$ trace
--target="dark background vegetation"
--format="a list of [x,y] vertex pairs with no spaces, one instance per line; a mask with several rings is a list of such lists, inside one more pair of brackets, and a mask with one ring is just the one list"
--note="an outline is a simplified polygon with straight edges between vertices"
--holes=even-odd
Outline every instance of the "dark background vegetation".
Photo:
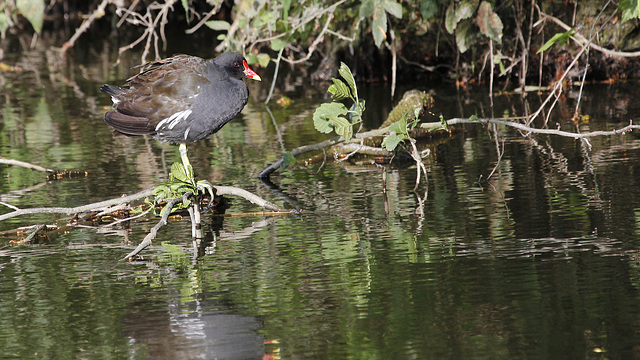
[[[469,83],[488,83],[491,78],[505,89],[536,85],[547,85],[557,80],[580,48],[592,44],[569,37],[575,32],[599,46],[612,51],[608,53],[594,49],[584,52],[579,59],[580,66],[567,79],[579,79],[588,62],[587,80],[615,81],[621,78],[637,77],[638,60],[633,52],[639,48],[637,1],[536,1],[420,0],[412,1],[378,0],[321,2],[281,0],[275,1],[256,0],[225,1],[167,0],[163,2],[114,0],[9,0],[0,4],[0,27],[3,53],[32,45],[34,41],[49,41],[63,53],[80,43],[84,46],[115,46],[120,56],[133,48],[145,48],[141,62],[177,53],[192,52],[211,57],[225,50],[243,51],[251,62],[266,66],[269,62],[288,63],[308,72],[313,79],[327,79],[335,75],[340,61],[347,61],[359,80],[392,83],[414,80],[435,75],[465,85]],[[555,35],[563,33],[546,52],[538,53],[539,49]],[[189,31],[189,41],[171,41]],[[572,28],[569,32],[561,27],[559,21]]]

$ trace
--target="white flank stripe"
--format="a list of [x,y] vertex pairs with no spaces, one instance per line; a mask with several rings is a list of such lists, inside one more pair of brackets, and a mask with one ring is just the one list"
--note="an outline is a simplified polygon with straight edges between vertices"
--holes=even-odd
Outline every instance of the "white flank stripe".
[[192,110],[188,109],[186,110],[180,111],[173,114],[170,117],[166,118],[159,122],[155,129],[157,131],[166,125],[168,129],[172,129],[173,128],[183,120],[186,120],[188,117],[192,112]]
[[190,127],[188,127],[185,132],[184,136],[184,140],[187,140],[188,135],[190,131]]

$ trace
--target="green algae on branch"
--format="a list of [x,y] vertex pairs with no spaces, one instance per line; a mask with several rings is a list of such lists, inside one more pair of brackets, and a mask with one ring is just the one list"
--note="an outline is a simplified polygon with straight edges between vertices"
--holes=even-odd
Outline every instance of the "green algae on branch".
[[401,119],[412,118],[418,110],[421,114],[427,109],[431,108],[434,102],[432,97],[424,91],[414,89],[406,92],[396,106],[392,110],[380,128],[385,128],[397,121]]

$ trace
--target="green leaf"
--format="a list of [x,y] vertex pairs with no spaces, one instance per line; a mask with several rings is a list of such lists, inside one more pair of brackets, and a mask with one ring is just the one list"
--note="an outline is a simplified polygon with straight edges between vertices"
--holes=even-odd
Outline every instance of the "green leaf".
[[387,26],[387,16],[384,10],[381,5],[380,5],[375,8],[373,16],[373,21],[371,26],[375,45],[380,49],[383,42],[386,38]]
[[355,99],[358,99],[358,95],[356,83],[354,78],[350,69],[345,63],[341,62],[341,65],[339,69],[339,74],[344,78],[351,89]]
[[275,51],[279,51],[284,48],[288,45],[288,42],[282,38],[276,38],[271,40],[271,49]]
[[373,16],[375,8],[375,5],[374,0],[366,0],[362,2],[362,3],[359,10],[359,16],[361,19],[366,18]]
[[437,12],[438,8],[438,5],[436,0],[422,0],[420,3],[420,11],[423,19],[425,20],[429,20],[435,16]]
[[160,184],[162,185],[158,185],[154,188],[153,193],[154,197],[158,199],[166,199],[172,197],[168,186],[164,185]]
[[395,150],[398,145],[404,140],[404,138],[394,133],[391,133],[385,137],[382,143],[382,147],[383,145],[387,151],[391,151]]
[[20,13],[29,21],[36,32],[40,33],[42,29],[44,19],[44,15],[45,7],[44,0],[16,0],[16,6]]
[[256,55],[252,53],[249,53],[245,55],[245,58],[248,64],[251,65],[255,64],[259,61],[258,60]]
[[262,53],[257,56],[258,63],[259,63],[261,67],[266,68],[269,64],[271,60],[271,58],[268,54]]
[[341,116],[346,115],[348,111],[344,104],[335,102],[330,103],[325,103],[320,105],[316,110],[313,115],[314,125],[317,131],[324,133],[330,133],[335,128],[331,120],[335,120]]
[[403,18],[402,17],[402,5],[398,3],[393,0],[383,0],[382,3],[385,10],[390,14],[399,19]]
[[185,166],[181,163],[177,163],[177,162],[172,164],[171,169],[171,175],[176,179],[180,181],[188,183],[192,183],[193,181],[193,171],[191,167],[185,168]]
[[351,93],[348,86],[342,81],[333,77],[333,84],[328,88],[328,92],[331,94],[333,101],[339,101],[351,97]]
[[548,49],[556,43],[558,43],[561,45],[565,43],[570,39],[574,32],[574,31],[575,30],[571,29],[566,32],[562,33],[557,33],[550,39],[538,50],[536,54],[538,54]]
[[181,2],[185,12],[187,23],[188,25],[189,23],[189,6],[188,1],[190,0],[182,0]]
[[470,18],[474,13],[478,3],[477,1],[464,1],[456,8],[452,2],[447,9],[445,15],[445,27],[447,31],[451,34],[457,29],[458,25],[462,20]]
[[4,13],[0,13],[0,32],[4,32],[8,29],[13,26],[13,22],[9,16],[3,12]]
[[452,2],[447,9],[445,13],[445,28],[449,34],[453,34],[457,26],[458,21],[457,20],[455,16],[455,12],[454,3]]
[[227,31],[230,27],[230,23],[226,21],[222,20],[212,20],[205,22],[205,25],[211,29],[215,31]]
[[483,1],[478,8],[478,12],[476,18],[476,23],[483,34],[489,38],[496,41],[500,42],[503,34],[503,24],[499,16],[494,12],[490,3],[486,1]]
[[455,34],[456,39],[456,43],[460,52],[463,53],[467,51],[472,45],[476,43],[477,38],[476,35],[476,31],[473,30],[470,21],[462,21],[457,27]]
[[401,119],[393,123],[389,126],[389,130],[390,132],[394,132],[398,134],[405,134],[407,131],[407,125],[406,118],[402,117]]
[[341,117],[336,117],[328,120],[334,126],[336,134],[343,136],[345,139],[345,141],[349,141],[353,135],[353,127],[351,123],[345,118]]
[[620,0],[618,7],[622,14],[622,23],[632,19],[640,18],[640,1],[636,0]]

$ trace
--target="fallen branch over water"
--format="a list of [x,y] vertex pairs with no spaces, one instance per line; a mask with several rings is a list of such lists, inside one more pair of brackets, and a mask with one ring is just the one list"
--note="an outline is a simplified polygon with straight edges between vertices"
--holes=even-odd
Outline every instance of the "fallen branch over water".
[[[302,146],[294,149],[289,153],[294,156],[309,152],[321,150],[331,147],[334,152],[344,154],[352,152],[360,153],[364,155],[376,156],[393,155],[382,148],[375,148],[370,146],[360,145],[363,141],[382,136],[390,131],[387,126],[369,131],[355,134],[354,138],[347,142],[340,136],[332,138],[316,144]],[[558,129],[535,128],[524,124],[503,119],[487,118],[453,118],[445,121],[447,126],[466,124],[493,124],[507,126],[515,128],[526,133],[525,135],[534,134],[540,134],[561,136],[579,139],[585,139],[598,136],[606,136],[619,135],[636,129],[640,129],[640,125],[630,124],[621,128],[607,131],[596,131],[580,133],[565,131]],[[443,123],[439,122],[421,123],[419,128],[414,129],[411,136],[416,137],[417,132],[421,130],[427,133],[443,129]],[[267,167],[259,174],[259,178],[263,179],[267,178],[280,167],[285,160],[283,157]],[[424,132],[421,136],[425,136]]]
[[599,136],[604,136],[619,135],[636,129],[640,129],[640,125],[636,125],[630,124],[622,128],[608,131],[595,131],[583,133],[578,133],[554,129],[535,128],[519,123],[500,119],[488,118],[480,118],[476,119],[464,118],[454,118],[446,121],[447,125],[464,124],[470,124],[479,123],[486,124],[488,123],[513,127],[522,131],[529,133],[553,135],[575,138],[576,139],[582,139]]

